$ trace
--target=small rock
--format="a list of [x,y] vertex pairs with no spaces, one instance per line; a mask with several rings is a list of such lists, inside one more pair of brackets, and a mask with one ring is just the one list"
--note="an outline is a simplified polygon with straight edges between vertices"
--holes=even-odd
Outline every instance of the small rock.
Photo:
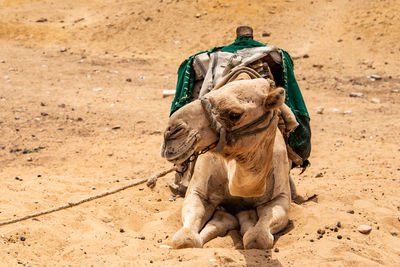
[[101,91],[104,90],[100,87],[96,88],[91,89],[95,92]]
[[350,110],[345,110],[343,113],[345,115],[350,114],[353,112]]
[[371,103],[378,104],[380,103],[380,99],[376,98],[372,98],[370,101]]
[[338,232],[338,228],[336,226],[334,229],[334,232]]
[[62,53],[67,51],[67,48],[63,47],[65,48],[61,48],[60,51]]
[[340,109],[336,108],[332,108],[332,110],[335,114],[336,113],[340,112]]
[[337,225],[337,227],[341,228],[341,222],[339,220],[336,225]]
[[198,12],[195,17],[198,18],[202,17],[201,16],[200,12],[199,14]]
[[347,210],[347,213],[352,214],[356,213],[353,211],[355,210]]
[[383,78],[381,76],[377,75],[370,75],[366,76],[366,78],[372,80],[373,81],[377,80],[381,80]]
[[318,228],[317,233],[321,235],[325,234],[325,230],[323,229],[319,229]]
[[308,240],[311,242],[314,242],[314,240],[312,239]]
[[339,239],[342,239],[342,236],[341,235],[337,235],[338,240]]
[[25,159],[29,162],[31,162],[33,160],[32,157],[28,157]]
[[145,240],[145,236],[144,235],[140,235],[139,237],[138,235],[138,239],[143,240]]
[[36,21],[38,23],[43,23],[48,21],[47,18],[41,18]]
[[304,54],[303,57],[304,58],[309,58],[309,55],[308,54]]
[[279,250],[280,249],[276,248],[275,247],[274,252],[279,252]]
[[271,33],[269,32],[263,32],[262,35],[263,37],[267,37],[271,36]]
[[132,82],[132,79],[131,78],[127,78],[126,81],[127,82]]
[[324,65],[318,64],[313,64],[312,67],[316,68],[321,69],[325,66]]
[[211,259],[210,257],[209,262],[216,262],[216,259],[212,258]]
[[397,232],[391,232],[391,235],[395,237],[399,235],[398,234]]
[[21,241],[25,241],[27,239],[25,237],[21,236],[20,239]]
[[318,114],[323,114],[324,111],[324,107],[317,107],[316,112]]
[[352,92],[348,95],[351,97],[356,97],[360,98],[364,97],[363,93],[359,92]]
[[396,89],[393,89],[392,91],[391,89],[391,93],[399,93],[400,91],[400,90]]
[[126,231],[122,228],[120,228],[120,233],[124,233]]
[[363,234],[369,234],[371,232],[372,228],[371,226],[365,225],[361,225],[358,227],[358,231]]
[[315,178],[319,178],[323,177],[323,173],[322,172],[317,174],[316,174]]

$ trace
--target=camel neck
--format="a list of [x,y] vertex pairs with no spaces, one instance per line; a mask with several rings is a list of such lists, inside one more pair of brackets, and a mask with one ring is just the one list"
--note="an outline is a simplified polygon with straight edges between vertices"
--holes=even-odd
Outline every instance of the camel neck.
[[262,134],[263,138],[254,144],[252,144],[248,150],[232,155],[231,159],[226,161],[228,168],[229,189],[231,194],[235,196],[248,197],[255,197],[263,195],[265,191],[266,180],[272,168],[273,150],[277,128],[275,124],[271,129]]

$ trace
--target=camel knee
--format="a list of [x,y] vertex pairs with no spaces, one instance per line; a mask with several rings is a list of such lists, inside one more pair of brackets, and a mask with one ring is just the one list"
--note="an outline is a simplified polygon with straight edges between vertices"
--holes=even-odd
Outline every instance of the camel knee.
[[269,249],[273,247],[274,241],[274,237],[268,227],[260,227],[256,226],[254,227],[250,227],[243,237],[243,244],[245,249]]
[[199,234],[192,231],[191,229],[183,227],[178,232],[177,231],[173,237],[172,242],[173,248],[177,249],[186,248],[200,248],[203,246],[202,241]]

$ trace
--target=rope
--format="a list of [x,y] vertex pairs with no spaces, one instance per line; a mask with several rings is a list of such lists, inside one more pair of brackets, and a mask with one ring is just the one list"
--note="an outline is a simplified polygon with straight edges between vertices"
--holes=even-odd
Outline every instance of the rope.
[[89,197],[76,202],[69,202],[68,204],[50,209],[39,212],[22,217],[1,222],[0,221],[0,226],[6,225],[22,221],[58,211],[76,206],[81,204],[87,202],[107,196],[113,194],[117,193],[124,190],[146,182],[148,187],[153,188],[156,184],[157,179],[164,176],[169,173],[176,170],[176,166],[171,168],[163,171],[148,178],[140,180],[124,186],[111,191],[107,191],[100,194]]

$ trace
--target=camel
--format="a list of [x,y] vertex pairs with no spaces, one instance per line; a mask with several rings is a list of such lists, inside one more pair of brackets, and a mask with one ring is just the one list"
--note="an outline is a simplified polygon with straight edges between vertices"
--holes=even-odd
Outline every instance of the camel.
[[240,232],[243,237],[243,245],[245,249],[257,248],[262,249],[273,248],[274,234],[284,229],[288,222],[288,215],[291,198],[289,175],[291,163],[288,157],[286,146],[282,133],[278,128],[278,111],[283,107],[285,98],[285,89],[276,86],[272,80],[259,78],[252,79],[244,74],[223,86],[204,95],[200,100],[196,100],[182,107],[171,116],[164,137],[161,155],[169,161],[177,164],[190,161],[197,157],[192,178],[189,184],[182,207],[182,217],[183,227],[174,234],[172,242],[174,248],[202,247],[205,243],[218,236],[224,236],[228,231],[240,228]]

